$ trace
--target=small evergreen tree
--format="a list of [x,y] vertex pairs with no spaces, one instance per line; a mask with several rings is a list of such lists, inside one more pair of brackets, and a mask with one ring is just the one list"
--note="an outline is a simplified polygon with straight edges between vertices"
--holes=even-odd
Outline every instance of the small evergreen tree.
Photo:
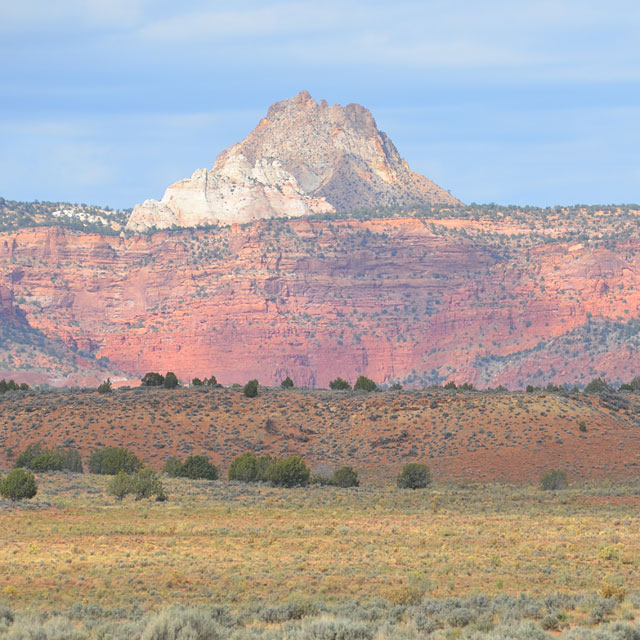
[[372,392],[377,390],[377,386],[374,381],[366,377],[361,375],[356,381],[353,388],[355,391],[359,391]]
[[182,468],[182,462],[177,456],[173,456],[168,458],[163,468],[163,472],[172,477],[180,477],[181,472]]
[[130,475],[124,471],[120,471],[111,477],[106,486],[107,493],[115,497],[121,501],[125,497],[132,492],[132,479]]
[[294,387],[294,383],[292,379],[288,376],[281,382],[281,387],[284,389],[289,389]]
[[350,390],[351,386],[348,382],[340,377],[335,378],[337,379],[332,380],[329,384],[330,390]]
[[37,486],[35,478],[33,474],[28,472],[21,468],[17,468],[9,472],[7,476],[0,481],[0,495],[13,501],[25,499],[29,499],[35,496],[37,492]]
[[310,479],[310,470],[305,464],[300,456],[292,456],[271,463],[267,470],[267,477],[268,481],[275,485],[289,488],[299,486],[307,486]]
[[136,501],[154,496],[157,501],[167,501],[167,495],[161,480],[157,473],[150,468],[139,470],[132,479],[131,484],[131,491],[135,496]]
[[258,396],[258,390],[259,384],[257,379],[254,379],[247,382],[243,388],[243,392],[246,397],[251,398]]
[[230,481],[254,482],[258,481],[258,459],[256,455],[250,452],[246,452],[235,458],[231,463],[228,473],[228,477]]
[[163,386],[165,381],[164,377],[160,373],[154,372],[147,372],[141,380],[141,386],[150,387],[156,387]]
[[568,488],[567,473],[561,470],[552,469],[544,474],[543,475],[540,480],[540,485],[543,490],[560,490]]
[[344,466],[334,471],[331,480],[331,484],[343,488],[355,487],[359,486],[358,472],[350,466]]
[[588,394],[600,394],[609,391],[609,387],[605,380],[599,378],[595,378],[585,386],[584,392]]
[[187,458],[180,468],[179,477],[183,477],[191,479],[198,479],[217,480],[219,475],[217,469],[209,460],[206,456],[200,455],[194,455]]
[[406,463],[397,478],[397,484],[398,488],[403,488],[414,489],[427,487],[431,482],[431,477],[429,469],[425,464],[415,463]]
[[164,378],[164,387],[168,389],[175,389],[178,385],[178,379],[176,375],[172,372],[168,372]]
[[121,471],[128,473],[134,473],[142,468],[142,463],[134,453],[123,447],[104,447],[94,451],[90,455],[88,466],[91,473],[105,475],[115,475]]
[[98,386],[97,391],[102,394],[112,393],[112,384],[110,380],[110,378],[108,378]]
[[215,387],[219,385],[218,384],[216,376],[212,375],[206,382],[207,386],[211,387]]
[[191,382],[191,385],[195,387],[199,387],[204,385],[204,381],[197,377],[194,377]]

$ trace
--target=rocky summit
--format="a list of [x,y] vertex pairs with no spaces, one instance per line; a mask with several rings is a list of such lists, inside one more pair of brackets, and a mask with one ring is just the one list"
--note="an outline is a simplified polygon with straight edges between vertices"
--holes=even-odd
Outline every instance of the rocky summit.
[[210,170],[199,169],[190,177],[169,186],[161,200],[148,200],[134,208],[126,228],[133,231],[217,224],[243,223],[265,218],[296,217],[376,206],[408,206],[419,203],[455,205],[459,203],[453,196],[428,179],[412,171],[386,134],[379,130],[370,111],[359,104],[330,105],[324,100],[318,103],[304,90],[296,96],[273,104],[266,115],[246,139],[221,153]]

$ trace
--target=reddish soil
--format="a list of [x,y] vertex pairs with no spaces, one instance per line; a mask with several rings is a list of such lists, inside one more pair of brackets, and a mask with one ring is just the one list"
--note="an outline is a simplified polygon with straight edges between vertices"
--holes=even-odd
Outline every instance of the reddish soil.
[[[406,461],[425,461],[438,479],[521,482],[535,481],[549,468],[564,468],[572,478],[630,477],[638,475],[640,446],[640,397],[628,394],[607,397],[526,393],[458,393],[440,391],[365,393],[262,389],[258,397],[250,400],[236,389],[140,389],[101,395],[95,392],[8,393],[0,397],[0,465],[11,466],[6,452],[12,448],[14,455],[30,442],[41,440],[47,445],[76,446],[85,457],[100,445],[128,446],[158,470],[170,455],[206,454],[225,470],[233,457],[247,450],[278,455],[301,455],[315,468],[353,464],[368,480],[390,479]],[[584,421],[585,433],[579,428]]]

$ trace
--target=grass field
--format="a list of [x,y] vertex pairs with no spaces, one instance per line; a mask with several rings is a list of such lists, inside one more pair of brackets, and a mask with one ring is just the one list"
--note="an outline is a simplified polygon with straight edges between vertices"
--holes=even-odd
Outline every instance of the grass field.
[[[348,490],[326,487],[285,490],[259,485],[165,479],[170,499],[167,503],[127,500],[121,503],[106,494],[104,476],[50,474],[39,476],[39,492],[34,500],[16,505],[0,501],[0,602],[19,615],[4,633],[0,608],[0,637],[87,637],[204,638],[208,637],[323,638],[456,638],[465,633],[496,634],[515,615],[524,637],[581,627],[581,634],[605,628],[605,620],[632,620],[640,614],[638,571],[640,560],[640,482],[581,484],[555,494],[535,487],[488,484],[437,484],[426,490],[400,490],[387,486],[367,486]],[[213,615],[211,605],[223,606],[234,622],[212,621],[224,630],[191,636],[152,634],[149,627],[162,624],[162,616]],[[360,620],[373,601],[381,612],[378,620]],[[15,635],[19,629],[39,626],[45,635]],[[186,605],[189,610],[159,613],[166,605]],[[346,625],[344,633],[325,631],[337,623]],[[53,619],[42,613],[53,609],[64,616]],[[52,620],[63,630],[46,631]],[[421,614],[427,620],[421,629],[417,620]]]

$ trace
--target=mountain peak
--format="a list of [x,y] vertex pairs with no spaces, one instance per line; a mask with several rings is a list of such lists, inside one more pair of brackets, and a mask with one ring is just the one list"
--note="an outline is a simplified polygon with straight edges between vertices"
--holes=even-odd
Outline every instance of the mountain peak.
[[380,205],[401,206],[427,202],[432,203],[458,204],[457,200],[425,177],[413,172],[384,132],[379,131],[370,110],[358,104],[330,105],[324,100],[318,103],[304,90],[295,96],[272,104],[265,117],[243,141],[220,153],[211,170],[197,170],[192,176],[168,187],[161,201],[148,200],[134,208],[127,227],[134,230],[143,230],[150,227],[195,226],[202,224],[244,222],[262,218],[291,217]]

